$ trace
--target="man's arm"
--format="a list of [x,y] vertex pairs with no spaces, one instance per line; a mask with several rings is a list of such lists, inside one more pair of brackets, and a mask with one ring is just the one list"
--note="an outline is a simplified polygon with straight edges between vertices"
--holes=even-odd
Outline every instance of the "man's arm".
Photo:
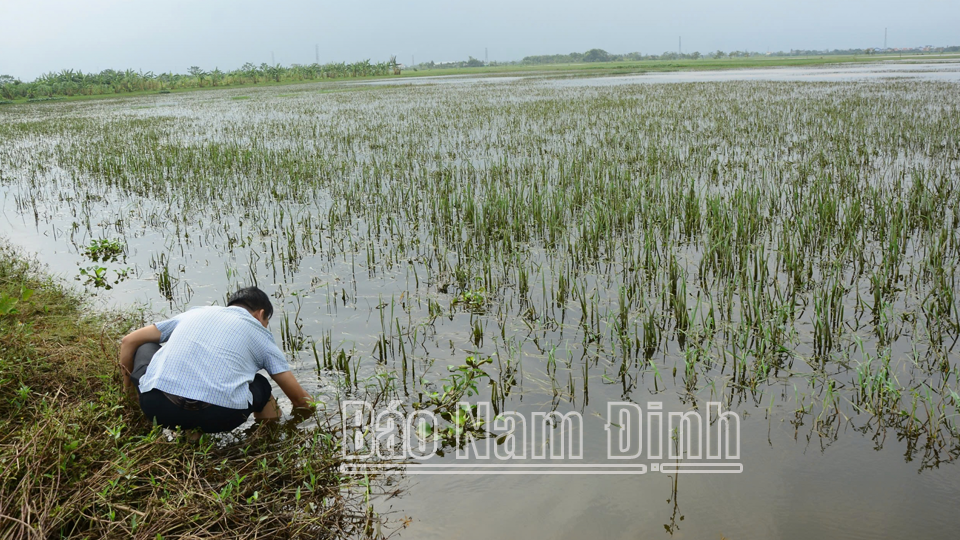
[[311,408],[310,401],[312,398],[301,386],[293,375],[291,371],[285,371],[283,372],[271,375],[272,379],[278,384],[283,392],[291,401],[295,408]]
[[123,387],[125,392],[131,397],[137,399],[137,392],[130,378],[133,368],[135,354],[138,348],[143,344],[152,342],[157,344],[161,339],[161,333],[156,325],[150,325],[139,329],[123,337],[121,341],[120,356],[119,361],[123,377]]

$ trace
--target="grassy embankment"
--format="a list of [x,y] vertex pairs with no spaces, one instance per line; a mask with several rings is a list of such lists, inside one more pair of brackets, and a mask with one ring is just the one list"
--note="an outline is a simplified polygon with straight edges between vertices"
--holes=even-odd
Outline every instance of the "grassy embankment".
[[320,430],[307,431],[265,427],[233,441],[215,440],[206,436],[197,443],[169,439],[124,400],[115,361],[119,336],[133,324],[131,316],[90,313],[81,297],[41,273],[10,248],[0,245],[0,538],[84,537],[89,538],[166,538],[186,535],[236,537],[330,537],[357,530],[365,523],[341,489],[333,437]]

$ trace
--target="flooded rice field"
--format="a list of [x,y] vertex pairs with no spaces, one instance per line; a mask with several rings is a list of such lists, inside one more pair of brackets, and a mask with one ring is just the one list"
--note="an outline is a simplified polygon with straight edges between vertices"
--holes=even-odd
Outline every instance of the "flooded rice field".
[[[609,403],[661,404],[664,411],[706,411],[708,401],[739,414],[740,475],[660,473],[648,459],[646,474],[401,475],[387,477],[373,505],[404,538],[833,538],[954,537],[960,521],[958,394],[960,318],[957,277],[960,224],[960,88],[955,80],[909,79],[898,77],[857,80],[725,80],[648,84],[516,79],[489,84],[354,87],[307,85],[0,108],[0,233],[111,307],[139,306],[148,321],[194,306],[220,303],[240,285],[256,284],[272,295],[277,310],[271,328],[306,388],[334,409],[345,399],[399,400],[402,410],[430,409],[437,413],[436,433],[460,421],[453,401],[489,402],[495,411],[580,413],[584,462],[603,461]],[[445,455],[433,459],[453,463],[453,444],[437,436]],[[664,444],[680,446],[676,432]]]

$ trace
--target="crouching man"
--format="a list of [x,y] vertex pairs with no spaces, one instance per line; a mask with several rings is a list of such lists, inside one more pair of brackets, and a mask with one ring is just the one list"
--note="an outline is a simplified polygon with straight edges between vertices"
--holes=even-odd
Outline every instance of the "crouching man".
[[122,338],[120,354],[124,388],[131,397],[138,398],[141,409],[148,418],[165,427],[198,428],[207,433],[231,431],[245,422],[251,413],[259,420],[279,419],[280,410],[272,394],[270,382],[257,371],[265,369],[296,408],[310,408],[310,398],[292,374],[285,358],[267,328],[274,309],[268,296],[255,286],[240,290],[229,298],[227,307],[211,306],[194,308],[172,318],[139,329]]

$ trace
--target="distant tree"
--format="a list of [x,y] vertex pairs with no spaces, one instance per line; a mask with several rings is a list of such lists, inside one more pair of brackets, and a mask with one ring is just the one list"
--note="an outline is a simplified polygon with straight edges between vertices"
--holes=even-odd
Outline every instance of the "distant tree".
[[7,75],[0,75],[0,97],[7,99],[14,99],[13,86],[20,83],[13,76]]
[[207,74],[204,70],[197,66],[191,66],[188,71],[190,74],[192,76],[198,80],[199,86],[203,87],[203,81]]
[[466,67],[481,67],[485,64],[481,61],[469,55],[469,59],[466,63]]
[[258,76],[258,69],[253,63],[247,62],[241,66],[239,70],[242,74],[242,76],[248,78],[255,84],[259,83]]
[[610,54],[605,51],[601,49],[591,49],[584,53],[583,58],[583,62],[603,62],[610,61]]
[[280,82],[282,73],[283,73],[283,68],[278,64],[274,66],[271,66],[266,63],[262,63],[260,67],[260,72],[265,76],[270,79],[272,79],[276,82]]
[[723,51],[719,50],[718,50],[710,56],[715,59],[721,59],[725,57],[726,55]]

